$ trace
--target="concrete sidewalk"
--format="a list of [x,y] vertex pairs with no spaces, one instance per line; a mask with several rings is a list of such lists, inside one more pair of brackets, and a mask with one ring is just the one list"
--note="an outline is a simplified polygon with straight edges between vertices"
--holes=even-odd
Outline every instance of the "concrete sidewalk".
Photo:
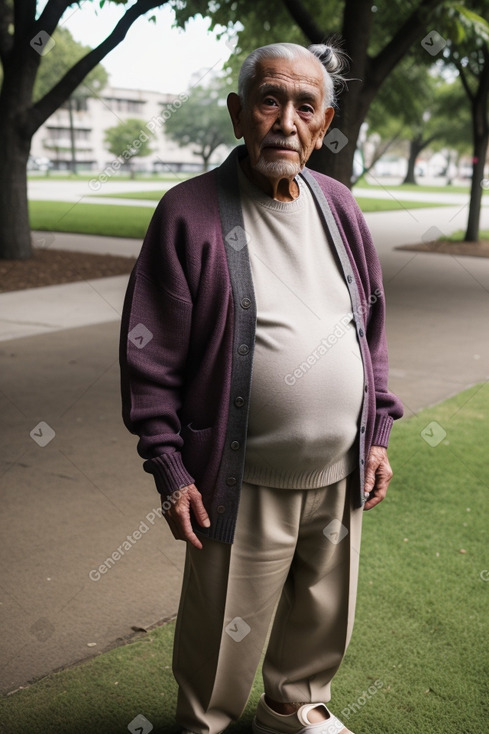
[[[0,688],[10,691],[59,667],[72,664],[130,635],[134,627],[144,628],[176,613],[185,545],[173,540],[163,520],[154,518],[159,498],[136,453],[136,439],[128,434],[121,422],[117,349],[120,311],[127,277],[0,295],[0,369],[3,377],[0,413],[4,438],[1,445],[3,509],[0,525],[0,547],[3,557],[0,616],[4,628]],[[444,232],[462,227],[466,214],[461,207],[371,214],[367,218],[382,261],[387,294],[391,376],[391,388],[403,398],[408,416],[472,384],[489,379],[489,345],[487,323],[489,311],[489,261],[482,258],[456,257],[395,250],[395,246],[421,240],[434,226]],[[98,238],[79,238],[76,247],[99,247]],[[489,210],[485,207],[483,226],[489,228]],[[105,563],[115,553],[116,561]]]

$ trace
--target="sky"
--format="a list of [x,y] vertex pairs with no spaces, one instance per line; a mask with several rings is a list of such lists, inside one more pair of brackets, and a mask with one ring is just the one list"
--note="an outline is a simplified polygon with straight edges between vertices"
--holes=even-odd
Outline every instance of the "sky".
[[[157,16],[156,23],[149,22],[146,17],[139,18],[128,32],[123,42],[104,58],[102,63],[110,75],[110,85],[117,87],[152,90],[167,93],[178,93],[185,90],[194,83],[210,68],[220,70],[230,54],[232,46],[229,40],[218,41],[215,34],[208,31],[209,20],[199,17],[189,22],[185,32],[172,27],[174,17],[170,8],[165,6],[148,14]],[[107,36],[123,13],[122,9],[107,3],[103,9],[98,8],[98,3],[82,0],[80,9],[76,6],[68,9],[61,20],[61,25],[69,30],[76,41],[94,47]]]

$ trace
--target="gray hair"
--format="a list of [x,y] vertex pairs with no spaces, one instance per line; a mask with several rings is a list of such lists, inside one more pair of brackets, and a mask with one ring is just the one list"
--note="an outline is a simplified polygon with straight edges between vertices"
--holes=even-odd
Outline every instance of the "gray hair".
[[346,80],[342,73],[348,66],[347,57],[345,53],[339,49],[327,44],[314,44],[307,48],[297,44],[284,42],[267,45],[259,48],[251,52],[243,63],[240,71],[238,83],[238,93],[243,103],[246,101],[250,86],[255,78],[257,65],[265,59],[285,59],[292,61],[297,58],[314,58],[320,63],[323,70],[324,86],[324,107],[336,106],[335,86],[342,87]]

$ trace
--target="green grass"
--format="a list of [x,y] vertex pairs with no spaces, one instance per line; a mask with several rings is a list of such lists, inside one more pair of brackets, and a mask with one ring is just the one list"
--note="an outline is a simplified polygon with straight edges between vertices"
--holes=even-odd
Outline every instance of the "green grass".
[[154,207],[137,207],[112,205],[43,201],[29,201],[30,226],[34,230],[40,230],[79,233],[107,236],[143,239],[154,210]]
[[[378,199],[362,197],[358,197],[357,200],[363,212],[394,210],[403,208],[407,209],[440,206],[440,203],[413,202],[411,201],[401,201],[394,198],[390,199]],[[149,191],[145,192],[135,192],[111,194],[98,194],[98,196],[105,197],[131,199],[142,199],[158,201],[160,200],[164,192],[158,191]]]
[[422,208],[446,206],[446,204],[437,202],[409,201],[403,201],[394,197],[392,198],[381,198],[355,197],[363,213],[382,211],[388,211],[393,210]]
[[[356,734],[464,734],[487,731],[489,711],[489,670],[487,608],[489,597],[489,582],[481,579],[481,572],[489,570],[489,549],[487,543],[489,481],[487,470],[489,387],[488,383],[471,388],[443,403],[395,424],[389,453],[395,474],[386,502],[365,515],[357,618],[351,645],[334,683],[332,708]],[[126,731],[129,723],[140,713],[153,723],[155,734],[178,734],[173,722],[176,688],[170,671],[173,624],[167,624],[132,642],[64,672],[54,674],[0,701],[2,734],[114,734]],[[229,729],[230,734],[247,733],[262,684],[259,675],[242,720]],[[432,442],[442,439],[435,447],[427,444],[421,432]]]
[[136,191],[127,193],[99,194],[95,195],[101,198],[119,198],[123,199],[144,200],[150,200],[159,201],[165,193],[166,189],[161,190],[149,191]]
[[[138,181],[150,182],[178,182],[199,174],[186,172],[178,173],[169,173],[163,174],[142,174],[132,178],[127,174],[119,173],[109,179],[113,182],[124,181],[133,181],[137,184]],[[87,181],[95,179],[101,172],[89,172],[73,174],[64,172],[52,172],[49,174],[31,172],[27,175],[28,180],[45,181]]]
[[385,190],[398,192],[435,193],[470,193],[470,184],[464,185],[454,185],[450,186],[442,185],[435,185],[431,186],[420,184],[376,184],[368,183],[366,180],[362,179],[355,183],[353,191],[355,187],[376,190]]
[[[459,242],[464,240],[465,230],[459,230],[454,233],[448,236],[443,238],[454,242]],[[483,230],[479,232],[479,240],[489,240],[489,230]]]
[[[32,230],[54,231],[142,239],[146,232],[149,222],[154,211],[153,207],[126,206],[111,204],[94,204],[47,201],[29,201],[30,222]],[[358,202],[364,212],[416,208],[431,205],[421,202],[404,202],[393,199],[369,199],[359,198]],[[128,195],[120,195],[121,198],[145,198],[156,201],[161,198],[161,192],[140,192],[138,196]]]

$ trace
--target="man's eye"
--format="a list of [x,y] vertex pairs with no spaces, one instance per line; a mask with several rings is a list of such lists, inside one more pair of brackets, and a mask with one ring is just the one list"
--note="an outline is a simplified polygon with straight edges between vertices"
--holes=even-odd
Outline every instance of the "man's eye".
[[272,98],[265,98],[264,100],[264,104],[270,106],[274,106],[278,103]]
[[300,107],[300,111],[303,112],[310,114],[313,114],[314,112],[313,108],[309,105],[303,105]]

